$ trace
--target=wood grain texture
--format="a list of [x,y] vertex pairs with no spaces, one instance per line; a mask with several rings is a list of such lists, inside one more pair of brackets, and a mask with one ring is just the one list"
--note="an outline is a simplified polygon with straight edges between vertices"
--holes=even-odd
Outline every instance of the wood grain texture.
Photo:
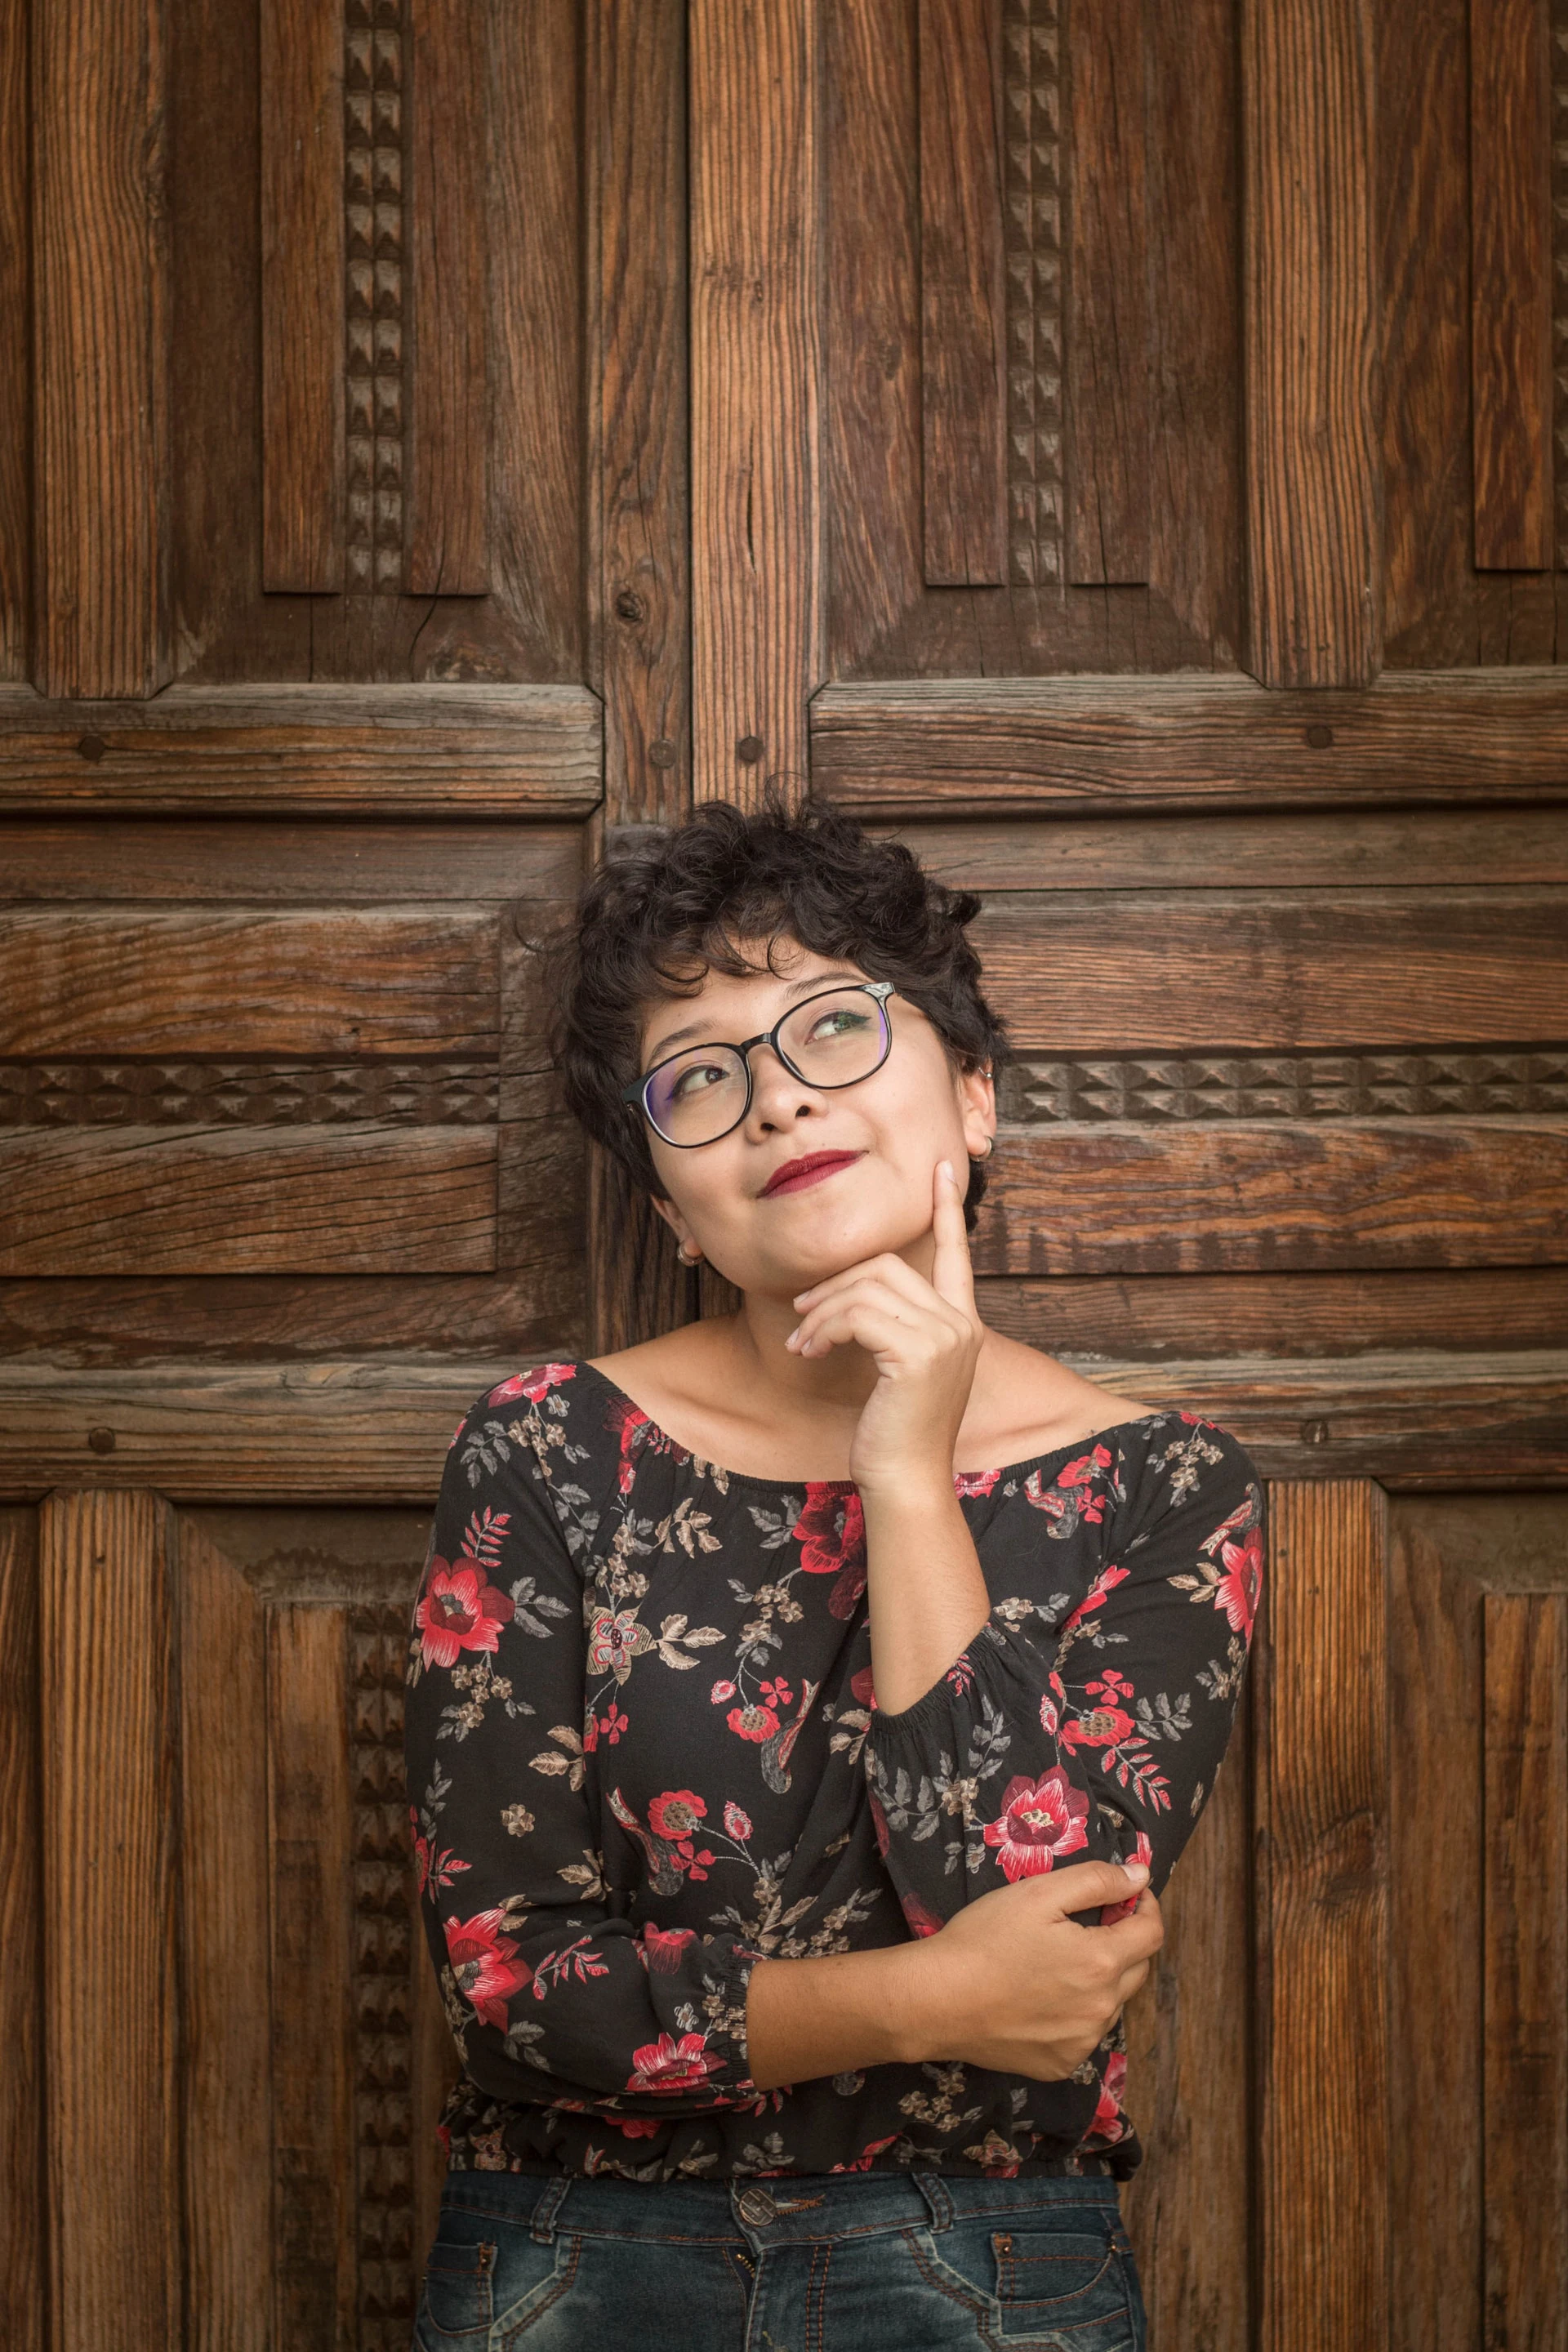
[[[453,1428],[477,1395],[542,1352],[500,1346],[486,1358],[427,1355],[220,1364],[170,1358],[128,1370],[0,1364],[0,1497],[26,1501],[86,1475],[114,1487],[156,1479],[163,1490],[185,1502],[307,1502],[431,1507]],[[1561,1345],[1490,1352],[1413,1349],[1283,1358],[1265,1354],[1079,1359],[1064,1340],[1060,1351],[1118,1395],[1206,1412],[1237,1433],[1268,1476],[1374,1476],[1392,1488],[1414,1492],[1568,1484],[1568,1352]]]
[[411,76],[411,184],[404,196],[413,284],[412,427],[406,504],[405,586],[413,595],[481,594],[489,585],[487,531],[489,427],[486,338],[487,250],[484,179],[489,87],[483,15],[463,0],[409,0]]
[[1377,675],[1382,654],[1377,308],[1375,287],[1373,13],[1368,0],[1246,0],[1240,14],[1244,169],[1243,232],[1249,610],[1247,667],[1267,687],[1364,687]]
[[345,507],[344,376],[344,210],[343,36],[335,13],[302,0],[260,0],[263,588],[268,592],[322,593],[342,589]]
[[33,231],[36,614],[33,677],[42,693],[70,696],[148,696],[167,678],[167,288],[163,233],[163,39],[161,8],[115,0],[86,0],[75,8],[33,10],[32,118],[36,177]]
[[8,1056],[185,1054],[365,1055],[454,1051],[471,1058],[493,1052],[497,1034],[497,919],[493,909],[439,907],[367,910],[194,908],[127,911],[19,908],[0,914],[0,1053]]
[[989,902],[971,930],[991,990],[1019,1050],[1071,1040],[1074,1055],[1156,1051],[1203,1052],[1433,1045],[1465,1038],[1525,1042],[1563,1035],[1568,996],[1568,935],[1563,901],[1550,890],[1496,894],[1431,890],[1265,896],[1256,893],[1070,893],[1031,900],[1014,893]]
[[1552,431],[1552,257],[1551,84],[1548,0],[1470,0],[1471,340],[1475,561],[1478,571],[1546,570],[1553,562]]
[[1489,2352],[1562,2352],[1568,2340],[1568,1593],[1492,1593],[1484,1600],[1484,1957],[1483,2158],[1485,2254],[1482,2340]]
[[[1278,2352],[1322,2352],[1322,2347],[1384,2343],[1388,2326],[1388,1787],[1385,1500],[1369,1482],[1335,1479],[1318,1484],[1276,1483],[1269,1487],[1270,1566],[1262,1652],[1254,1689],[1258,1900],[1258,2174],[1261,2340]],[[1354,2149],[1356,2193],[1346,2193],[1346,2149]]]
[[272,2162],[275,2229],[271,2321],[274,2341],[280,2346],[347,2346],[356,2341],[353,2056],[354,2027],[351,1992],[352,1832],[345,1611],[280,1604],[268,1612],[267,1752],[271,1942]]
[[303,686],[172,688],[149,708],[51,705],[26,695],[0,694],[0,809],[16,813],[66,812],[192,814],[426,814],[450,819],[584,816],[600,800],[598,705],[582,687],[447,687],[384,684],[374,688]]
[[[181,2334],[181,2233],[176,2113],[174,1811],[172,1636],[165,1505],[149,1492],[55,1494],[39,1515],[43,1891],[51,2344],[59,2352],[142,2352],[149,2342],[175,2344]],[[103,2032],[112,2032],[112,2063],[104,2063]]]
[[45,2029],[39,1822],[39,1670],[37,1528],[30,1511],[0,1511],[0,1947],[7,1957],[0,1977],[0,2029],[9,2056],[0,2078],[0,2334],[9,2352],[45,2352],[47,2252],[42,2056]]
[[513,1360],[513,1369],[585,1346],[583,1265],[576,1241],[553,1255],[541,1246],[528,1267],[502,1275],[403,1276],[394,1285],[376,1276],[47,1278],[0,1283],[0,1360],[35,1358],[58,1368],[128,1368],[175,1356],[198,1356],[216,1364],[263,1360],[277,1364],[339,1355],[347,1330],[366,1355],[423,1349],[434,1357],[462,1358],[489,1351]]
[[697,1318],[700,1308],[698,1272],[680,1265],[671,1231],[657,1214],[647,1194],[633,1186],[618,1160],[592,1143],[587,1151],[586,1252],[589,1326],[594,1354],[605,1354],[660,1335]]
[[690,196],[693,795],[752,804],[766,781],[798,797],[808,778],[807,702],[822,674],[819,438],[820,301],[818,107],[821,34],[813,0],[694,0],[689,11]]
[[261,2288],[273,2268],[269,1869],[268,1796],[267,1638],[262,1611],[247,1580],[188,1518],[175,1521],[180,1605],[178,1639],[182,1731],[181,1887],[184,2183],[188,2352],[270,2352],[268,2297]]
[[1068,228],[1067,312],[1064,333],[1069,434],[1067,526],[1068,579],[1073,584],[1139,583],[1149,579],[1151,561],[1151,391],[1150,247],[1147,206],[1150,67],[1144,0],[1068,0],[1066,16],[1070,124],[1066,207]]
[[1253,2341],[1249,2270],[1250,1922],[1254,1906],[1250,1871],[1249,1728],[1244,1692],[1224,1768],[1162,1904],[1166,1938],[1147,1982],[1127,2011],[1129,2107],[1148,2152],[1128,2191],[1124,2214],[1138,2257],[1152,2344],[1241,2352]]
[[611,824],[670,823],[689,804],[691,769],[685,0],[607,0],[588,14],[586,84],[592,362],[589,373],[592,549],[589,583],[597,678],[604,699],[605,817]]
[[[1116,889],[1245,887],[1306,888],[1451,887],[1460,876],[1469,886],[1568,883],[1568,808],[1532,811],[1376,813],[1122,816],[1112,820],[1057,816],[972,823],[903,823],[895,830],[927,869],[952,886],[992,893],[1020,889]],[[0,832],[0,858],[5,855],[6,836]]]
[[[1452,1359],[1503,1348],[1552,1349],[1568,1347],[1568,1269],[1534,1267],[1342,1274],[1219,1274],[1081,1277],[980,1276],[976,1298],[983,1320],[1007,1335],[1076,1361],[1265,1354],[1284,1360],[1433,1349]],[[0,1322],[0,1343],[21,1318]]]
[[241,879],[247,903],[378,904],[401,900],[430,904],[570,898],[581,879],[584,843],[578,827],[472,823],[458,825],[361,823],[279,824],[220,817],[197,826],[153,818],[56,822],[45,817],[0,822],[0,871],[12,901],[221,901],[232,898]]
[[494,1265],[496,1130],[472,1128],[210,1131],[117,1128],[13,1132],[0,1143],[0,1182],[7,1205],[0,1272],[16,1275],[478,1272]]
[[948,804],[972,814],[1032,804],[1105,808],[1315,804],[1329,810],[1363,802],[1431,803],[1563,798],[1568,792],[1568,693],[1551,669],[1386,674],[1365,694],[1271,694],[1244,677],[1000,678],[832,684],[812,704],[813,772],[818,790],[854,811],[928,817]]
[[1005,584],[1005,333],[1001,152],[1001,11],[994,0],[919,0],[922,472],[924,577],[928,586],[998,586]]
[[1568,1260],[1568,1121],[1502,1120],[1461,1126],[1414,1119],[1384,1123],[1260,1121],[1168,1129],[1107,1125],[1104,1129],[1002,1130],[974,1240],[974,1264],[981,1274],[1089,1276],[1561,1264]]
[[[12,331],[0,341],[0,680],[21,680],[28,675],[31,625],[31,503],[29,479],[32,455],[31,361],[26,334]],[[26,314],[30,292],[27,121],[29,103],[28,0],[0,0],[0,317],[19,322]]]

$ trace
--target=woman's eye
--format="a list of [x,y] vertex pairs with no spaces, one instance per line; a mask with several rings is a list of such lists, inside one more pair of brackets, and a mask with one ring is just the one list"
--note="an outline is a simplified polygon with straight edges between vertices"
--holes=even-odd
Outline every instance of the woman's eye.
[[867,1017],[857,1010],[841,1006],[833,1009],[817,1018],[813,1024],[805,1043],[823,1042],[855,1032],[868,1026]]
[[669,1088],[670,1100],[686,1099],[713,1085],[722,1083],[727,1074],[723,1065],[689,1065],[678,1074]]

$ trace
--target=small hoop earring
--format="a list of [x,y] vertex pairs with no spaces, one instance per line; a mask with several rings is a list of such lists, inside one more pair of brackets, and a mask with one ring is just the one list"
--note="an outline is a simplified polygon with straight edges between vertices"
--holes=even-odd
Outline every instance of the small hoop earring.
[[990,1159],[994,1150],[994,1137],[988,1135],[984,1139],[984,1148],[983,1151],[969,1155],[984,1162]]
[[683,1242],[678,1244],[677,1255],[679,1263],[689,1268],[694,1267],[701,1262],[701,1253],[689,1254],[686,1244]]

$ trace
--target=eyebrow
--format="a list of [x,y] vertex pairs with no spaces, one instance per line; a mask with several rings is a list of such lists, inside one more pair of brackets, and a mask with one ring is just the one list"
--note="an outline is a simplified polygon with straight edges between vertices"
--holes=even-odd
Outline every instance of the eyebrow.
[[[732,1043],[736,1041],[714,1039],[704,1034],[704,1024],[695,1023],[667,1035],[654,1051],[644,1076],[683,1043],[698,1040],[706,1043]],[[817,972],[790,984],[785,995],[790,999],[832,986],[836,981],[843,979],[859,982],[863,976],[852,967],[842,970]]]

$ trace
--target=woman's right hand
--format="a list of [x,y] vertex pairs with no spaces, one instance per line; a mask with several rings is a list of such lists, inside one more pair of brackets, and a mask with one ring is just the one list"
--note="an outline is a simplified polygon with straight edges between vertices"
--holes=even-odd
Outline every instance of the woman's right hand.
[[921,2059],[960,2061],[996,2072],[1044,2081],[1068,2078],[1101,2043],[1123,2004],[1142,1987],[1164,1933],[1159,1904],[1146,1885],[1131,1915],[1108,1927],[1087,1925],[1072,1916],[1127,1900],[1139,1880],[1121,1864],[1089,1863],[1068,1866],[984,1894],[917,1947],[921,2015],[917,2030]]

